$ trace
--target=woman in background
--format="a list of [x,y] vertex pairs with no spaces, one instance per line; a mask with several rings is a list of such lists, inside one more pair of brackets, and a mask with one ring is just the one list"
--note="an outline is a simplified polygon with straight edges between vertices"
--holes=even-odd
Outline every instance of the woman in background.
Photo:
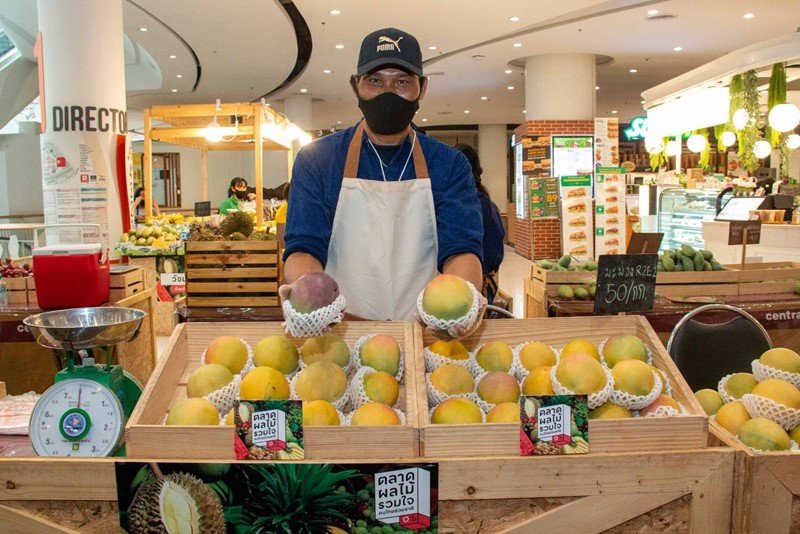
[[[144,187],[137,187],[134,193],[133,210],[134,216],[137,221],[144,221]],[[153,212],[155,216],[160,216],[160,209],[155,199],[152,200]]]
[[487,299],[491,305],[498,290],[497,273],[504,257],[504,244],[505,232],[498,207],[492,202],[488,191],[481,181],[482,170],[477,152],[471,146],[464,144],[458,144],[454,146],[465,155],[471,167],[481,208],[484,232],[483,237],[483,259],[482,264],[484,285],[482,293]]
[[241,211],[241,202],[248,200],[247,181],[240,177],[234,177],[231,181],[227,193],[227,198],[221,204],[219,210],[219,214],[226,215],[230,210]]

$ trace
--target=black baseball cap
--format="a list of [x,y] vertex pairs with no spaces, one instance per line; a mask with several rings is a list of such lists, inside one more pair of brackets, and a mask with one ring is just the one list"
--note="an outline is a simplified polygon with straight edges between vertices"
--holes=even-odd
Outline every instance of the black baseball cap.
[[364,38],[361,45],[357,70],[357,75],[362,76],[380,67],[393,66],[423,77],[422,62],[422,56],[417,38],[406,32],[395,28],[384,28],[371,33]]

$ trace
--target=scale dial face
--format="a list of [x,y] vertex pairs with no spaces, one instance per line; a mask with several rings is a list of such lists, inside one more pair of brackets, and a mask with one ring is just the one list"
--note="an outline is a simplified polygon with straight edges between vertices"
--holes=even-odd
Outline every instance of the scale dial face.
[[81,378],[61,380],[49,388],[35,405],[30,421],[29,434],[33,448],[39,456],[78,457],[99,457],[108,456],[115,451],[124,430],[124,413],[120,402],[111,390],[97,382]]

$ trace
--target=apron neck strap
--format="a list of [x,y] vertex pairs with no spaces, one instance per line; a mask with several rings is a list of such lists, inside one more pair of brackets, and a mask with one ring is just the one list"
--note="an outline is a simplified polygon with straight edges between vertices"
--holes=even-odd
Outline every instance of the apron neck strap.
[[[360,155],[364,132],[364,126],[365,122],[362,120],[357,127],[349,146],[346,158],[344,172],[344,176],[353,178],[357,177]],[[413,157],[416,175],[417,179],[429,179],[429,174],[427,164],[419,142],[415,142],[413,149]]]

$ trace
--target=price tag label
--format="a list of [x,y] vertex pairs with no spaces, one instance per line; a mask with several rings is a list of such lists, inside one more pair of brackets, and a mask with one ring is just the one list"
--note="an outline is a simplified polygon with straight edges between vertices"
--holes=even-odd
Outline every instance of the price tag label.
[[762,224],[760,220],[749,220],[747,221],[731,221],[729,228],[728,245],[740,245],[744,244],[744,238],[745,230],[747,230],[747,239],[746,244],[760,244],[761,224]]
[[186,282],[185,277],[185,273],[162,273],[160,276],[160,281],[163,286],[181,285],[185,285]]
[[652,309],[654,301],[658,258],[657,254],[626,254],[624,255],[600,255],[598,263],[598,271],[594,310],[595,315],[615,314],[620,312],[641,311]]

